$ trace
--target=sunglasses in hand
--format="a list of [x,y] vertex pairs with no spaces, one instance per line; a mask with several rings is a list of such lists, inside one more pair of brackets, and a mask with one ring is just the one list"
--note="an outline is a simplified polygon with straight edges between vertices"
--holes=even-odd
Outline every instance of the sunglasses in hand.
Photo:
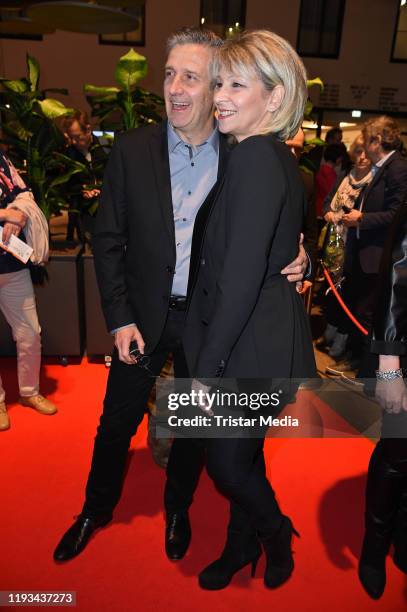
[[136,365],[145,369],[151,373],[149,367],[151,361],[149,356],[143,354],[139,351],[137,343],[133,340],[129,346],[129,354],[133,356],[136,360]]

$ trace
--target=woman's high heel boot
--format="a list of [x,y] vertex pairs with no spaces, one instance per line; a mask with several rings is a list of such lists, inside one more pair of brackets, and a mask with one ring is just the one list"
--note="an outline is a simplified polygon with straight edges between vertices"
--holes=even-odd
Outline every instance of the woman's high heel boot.
[[394,552],[393,560],[398,569],[407,574],[407,491],[404,492],[401,498],[393,536]]
[[363,543],[358,572],[360,581],[365,590],[370,597],[377,600],[381,597],[384,591],[386,583],[386,559],[389,549],[391,537],[391,533],[383,528],[385,525],[378,525],[374,529],[371,525],[366,529]]
[[262,554],[262,550],[255,533],[243,538],[241,533],[229,531],[226,544],[221,556],[215,561],[205,568],[199,575],[199,584],[203,589],[210,590],[219,590],[225,588],[230,582],[234,574],[251,563],[252,569],[252,577],[254,577],[258,560]]
[[292,553],[291,544],[293,533],[299,537],[298,532],[294,529],[290,519],[283,515],[281,524],[278,530],[273,533],[266,535],[259,535],[266,555],[267,561],[264,579],[264,584],[269,588],[277,588],[289,579],[294,569],[294,562]]

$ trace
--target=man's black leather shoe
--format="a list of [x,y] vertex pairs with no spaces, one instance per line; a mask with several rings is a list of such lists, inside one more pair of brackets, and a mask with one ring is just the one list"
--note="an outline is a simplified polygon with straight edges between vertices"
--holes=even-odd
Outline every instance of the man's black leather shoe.
[[80,554],[86,546],[92,534],[95,530],[104,526],[111,521],[111,515],[93,519],[80,515],[75,522],[63,536],[55,550],[53,557],[55,561],[61,562],[70,560]]
[[167,556],[170,560],[179,560],[183,558],[186,553],[190,543],[191,537],[191,530],[189,518],[187,512],[182,512],[180,513],[175,513],[167,514],[165,538],[165,548]]

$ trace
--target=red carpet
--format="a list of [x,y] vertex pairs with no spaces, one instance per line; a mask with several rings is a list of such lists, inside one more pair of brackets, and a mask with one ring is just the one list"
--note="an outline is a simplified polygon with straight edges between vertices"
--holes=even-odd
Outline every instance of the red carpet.
[[249,569],[243,570],[224,591],[209,593],[198,589],[196,573],[214,559],[222,547],[227,517],[227,505],[204,474],[191,512],[193,539],[188,556],[179,563],[169,563],[163,552],[163,526],[162,497],[164,474],[153,462],[147,449],[145,426],[137,434],[123,494],[112,524],[97,534],[82,555],[65,565],[56,565],[52,559],[52,552],[61,535],[81,508],[92,444],[108,370],[99,364],[70,365],[66,368],[48,363],[43,369],[42,389],[60,408],[57,416],[45,417],[17,404],[17,386],[14,359],[0,359],[0,370],[6,387],[12,430],[0,434],[2,495],[0,506],[1,546],[0,590],[77,591],[77,610],[88,612],[116,612],[161,610],[171,608],[176,612],[195,610],[245,611],[249,609],[284,611],[399,611],[407,607],[407,578],[388,561],[388,584],[381,602],[371,601],[358,583],[356,569],[362,534],[365,476],[372,445],[368,440],[272,440],[267,442],[267,464],[283,510],[292,517],[302,537],[294,543],[296,570],[290,581],[277,591],[266,591],[262,583],[262,562],[253,581],[249,579]]

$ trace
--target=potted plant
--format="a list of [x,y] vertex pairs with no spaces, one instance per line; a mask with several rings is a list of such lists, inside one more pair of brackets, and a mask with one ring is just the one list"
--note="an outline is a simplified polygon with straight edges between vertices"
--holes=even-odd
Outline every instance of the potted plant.
[[87,100],[92,109],[92,116],[97,117],[103,130],[124,131],[149,123],[161,121],[164,104],[161,97],[142,88],[137,83],[147,75],[147,59],[131,49],[119,59],[115,71],[115,77],[118,87],[101,87],[88,84],[84,86],[84,90],[87,95]]

